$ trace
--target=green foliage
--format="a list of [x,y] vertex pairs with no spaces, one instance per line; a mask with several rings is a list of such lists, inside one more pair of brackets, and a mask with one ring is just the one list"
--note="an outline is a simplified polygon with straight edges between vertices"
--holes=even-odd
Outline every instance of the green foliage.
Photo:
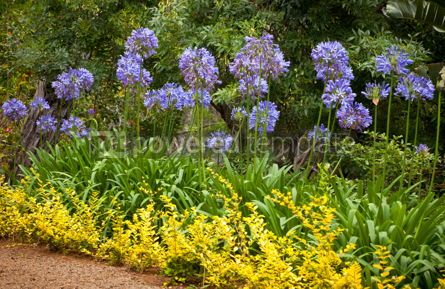
[[75,189],[81,200],[86,201],[94,193],[98,193],[101,201],[104,205],[104,213],[109,209],[116,209],[128,217],[149,202],[158,199],[162,194],[172,198],[179,209],[188,209],[196,206],[202,201],[202,193],[198,190],[201,186],[198,181],[198,168],[193,158],[186,156],[173,156],[167,157],[158,152],[148,149],[144,151],[129,151],[121,150],[110,143],[102,142],[99,136],[90,141],[83,139],[74,139],[70,142],[59,144],[46,150],[39,149],[31,157],[32,164],[30,168],[22,168],[25,175],[33,180],[27,188],[28,193],[32,193],[39,184],[49,183],[55,188],[63,191],[67,188]]
[[[258,210],[265,218],[269,229],[277,235],[284,235],[288,232],[297,228],[300,224],[289,210],[281,208],[270,199],[273,189],[284,192],[291,192],[293,201],[298,204],[308,200],[310,196],[318,194],[314,186],[305,182],[299,174],[291,171],[291,166],[280,167],[276,164],[271,164],[267,156],[248,164],[244,172],[237,171],[226,157],[224,169],[220,173],[231,185],[233,190],[241,197],[244,203],[252,202],[258,206]],[[212,186],[219,192],[223,192],[228,198],[232,193],[232,191],[216,179]],[[240,209],[245,215],[249,215],[249,209],[242,207]]]
[[394,137],[387,145],[383,134],[377,136],[375,147],[372,143],[373,134],[370,133],[371,138],[367,142],[359,143],[346,139],[339,144],[336,153],[332,157],[334,162],[341,161],[340,167],[343,175],[349,178],[372,179],[373,175],[382,175],[386,167],[387,182],[397,179],[404,171],[406,183],[408,179],[415,182],[428,182],[431,175],[434,156],[432,153],[424,153],[420,154],[416,153],[416,148],[409,144],[405,145],[400,137]]
[[[386,49],[392,45],[397,45],[409,54],[414,63],[413,66],[417,67],[422,65],[429,60],[429,52],[424,49],[421,44],[411,39],[406,40],[395,37],[390,31],[381,31],[375,34],[374,34],[369,31],[364,31],[359,29],[359,30],[354,31],[349,40],[351,43],[348,50],[351,60],[351,64],[354,68],[354,71],[362,73],[366,72],[371,74],[374,78],[376,76],[375,65],[375,56],[380,55],[385,53]],[[369,79],[369,75],[365,78]]]
[[440,32],[445,32],[445,1],[441,0],[432,1],[416,0],[401,1],[399,0],[393,0],[387,2],[386,9],[386,14],[391,17],[398,18],[402,18],[413,19],[425,22],[433,25],[434,29]]
[[[42,1],[26,0],[28,1],[12,1],[0,15],[0,61],[2,65],[0,72],[0,86],[7,94],[8,98],[20,96],[25,101],[31,97],[37,80],[53,81],[57,74],[70,67],[85,67],[94,74],[96,84],[94,90],[82,107],[78,107],[79,111],[84,111],[86,106],[94,106],[101,112],[98,116],[99,123],[111,123],[116,120],[115,106],[119,106],[120,99],[114,96],[117,89],[115,78],[115,69],[118,56],[122,53],[124,41],[133,29],[146,24],[144,20],[149,18],[149,5],[157,4],[152,2],[140,3],[136,1],[99,0],[77,1],[46,0]],[[21,83],[25,80],[26,86]]]
[[336,178],[333,192],[334,196],[333,201],[337,210],[338,221],[341,227],[345,229],[341,234],[338,240],[339,247],[348,243],[357,243],[357,249],[353,254],[365,268],[366,279],[370,279],[370,274],[377,269],[372,267],[373,262],[372,253],[374,245],[387,245],[393,254],[390,265],[396,269],[398,274],[407,277],[406,282],[410,284],[415,288],[433,288],[435,280],[439,277],[445,263],[444,255],[445,251],[443,234],[445,227],[445,196],[435,198],[433,193],[429,193],[425,198],[418,198],[413,193],[413,189],[420,184],[416,184],[409,188],[394,191],[394,187],[398,187],[398,179],[388,186],[384,186],[382,180],[358,182],[355,186]]

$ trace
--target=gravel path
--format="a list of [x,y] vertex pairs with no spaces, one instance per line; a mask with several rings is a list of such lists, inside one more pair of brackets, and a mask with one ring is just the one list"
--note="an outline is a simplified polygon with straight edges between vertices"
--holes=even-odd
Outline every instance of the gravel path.
[[127,269],[123,267],[113,267],[86,257],[72,256],[68,256],[49,251],[45,248],[36,246],[16,244],[10,242],[0,241],[0,288],[15,289],[35,289],[39,288],[50,289],[67,289],[82,288],[95,289],[114,288],[137,289],[141,288],[148,289],[159,289],[166,280],[165,278],[154,274],[142,274],[131,272]]

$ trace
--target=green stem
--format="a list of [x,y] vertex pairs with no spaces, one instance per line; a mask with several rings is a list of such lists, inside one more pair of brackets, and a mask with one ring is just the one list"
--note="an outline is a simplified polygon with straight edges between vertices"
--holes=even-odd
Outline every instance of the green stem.
[[412,101],[408,101],[408,105],[406,121],[405,139],[405,147],[408,142],[409,140],[409,134],[410,118],[411,102]]
[[250,152],[252,144],[251,143],[251,132],[249,128],[249,125],[250,124],[246,123],[246,148],[245,146],[246,152],[246,166],[250,161]]
[[[409,139],[409,133],[410,119],[411,101],[408,101],[407,115],[406,120],[405,137],[404,148],[404,152],[402,156],[402,176],[400,180],[400,191],[403,187],[404,179],[405,178],[406,162],[407,146]],[[411,178],[410,176],[409,179]]]
[[125,87],[124,90],[124,132],[125,144],[126,142],[128,127],[128,113],[129,99],[127,93],[127,87]]
[[[390,86],[390,90],[388,106],[387,117],[386,138],[385,136],[386,145],[386,149],[388,148],[389,140],[390,128],[390,124],[391,108],[393,95],[394,85],[394,78],[391,74]],[[383,167],[383,182],[385,182],[387,169],[387,153],[385,153],[385,163]]]
[[378,111],[378,107],[379,106],[375,105],[374,112],[374,127],[373,146],[373,160],[372,177],[373,181],[375,181],[376,171],[376,147],[377,129],[377,125]]
[[387,144],[389,142],[390,126],[391,109],[392,103],[393,93],[394,79],[391,75],[391,85],[390,90],[388,107],[387,118],[386,138],[386,140]]
[[330,131],[331,119],[332,111],[332,107],[329,108],[328,119],[328,123],[327,127],[328,131]]
[[257,105],[257,116],[255,120],[254,137],[254,162],[256,165],[257,152],[258,140],[258,114],[259,110]]
[[420,108],[420,98],[418,98],[417,101],[417,108],[416,117],[415,132],[414,141],[414,145],[415,145],[419,144],[417,143],[418,139],[418,128],[419,124]]
[[200,108],[200,120],[199,118],[200,124],[200,157],[202,173],[203,180],[203,184],[205,184],[206,180],[205,164],[204,157],[204,127],[203,123],[204,119],[204,107],[201,103]]
[[259,98],[258,96],[256,103],[256,116],[255,120],[254,137],[254,166],[256,167],[257,152],[258,142],[258,131],[259,125],[258,121],[260,117],[259,104]]
[[[166,127],[167,125],[165,119],[162,119],[165,121],[161,121],[164,123],[162,123],[162,127],[161,138],[164,138],[166,134]],[[164,118],[164,117],[165,116],[161,117]]]
[[[258,123],[260,111],[259,112],[259,108],[260,96],[256,97],[256,103],[257,111],[255,120],[254,145],[254,166],[256,167],[257,152],[258,142],[258,130],[259,126]],[[262,62],[260,62],[259,65],[259,72],[258,83],[258,87],[261,87],[262,71]],[[269,99],[269,94],[267,95],[268,99]],[[262,132],[265,133],[265,131]]]
[[138,150],[141,148],[140,133],[140,106],[141,88],[139,84],[137,96],[136,94],[135,98],[135,107],[136,131],[136,138],[137,136],[136,143],[136,147]]
[[434,159],[433,170],[431,180],[429,188],[429,191],[432,191],[434,184],[434,183],[436,168],[439,156],[439,145],[440,131],[441,115],[441,111],[442,91],[439,91],[438,98],[438,102],[437,121],[436,137],[435,148]]
[[333,115],[332,126],[330,130],[328,131],[331,133],[333,133],[335,128],[336,121],[335,121],[337,109],[338,109],[338,104],[336,104],[336,105],[333,112],[334,112]]
[[[328,132],[332,131],[330,130],[331,128],[331,121],[332,109],[333,111],[332,107],[329,108],[328,121],[328,126],[327,124]],[[327,151],[325,150],[323,154],[323,162],[327,161],[326,160],[327,155]]]
[[169,114],[168,126],[167,133],[167,140],[170,141],[173,135],[174,128],[175,126],[175,120],[174,115],[176,115],[172,112],[170,113]]
[[[306,169],[306,174],[304,175],[308,176],[309,174],[312,162],[312,160],[315,148],[316,140],[316,135],[315,133],[314,138],[312,141],[312,144],[310,153]],[[320,125],[322,115],[323,107],[323,102],[320,102],[319,112],[318,115],[316,127],[318,129]],[[317,131],[316,132],[317,134]]]
[[243,118],[235,135],[234,142],[234,143],[238,145],[238,151],[240,152],[242,151],[241,136],[241,131],[243,128],[244,122],[244,118]]

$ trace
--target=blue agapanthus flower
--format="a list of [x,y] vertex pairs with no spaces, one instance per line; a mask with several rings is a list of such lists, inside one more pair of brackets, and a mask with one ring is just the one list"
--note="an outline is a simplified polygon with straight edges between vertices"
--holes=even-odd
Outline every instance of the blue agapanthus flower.
[[189,107],[193,107],[195,104],[192,93],[183,89],[179,84],[173,83],[167,83],[160,89],[156,90],[152,90],[146,93],[145,97],[144,104],[147,108],[151,108],[156,106],[163,110],[174,107],[179,110]]
[[235,107],[237,108],[233,108],[231,112],[231,119],[239,122],[241,121],[248,116],[248,114],[244,107]]
[[89,131],[88,130],[85,126],[83,121],[79,118],[74,116],[70,116],[68,120],[67,119],[63,120],[60,130],[67,135],[70,136],[84,137],[88,136]]
[[406,67],[413,63],[408,54],[397,46],[393,45],[387,49],[386,53],[378,56],[375,58],[376,66],[376,71],[381,73],[384,75],[388,75],[392,73],[399,75],[403,75],[409,73],[409,69]]
[[266,34],[259,38],[251,37],[245,37],[246,43],[229,66],[229,71],[238,79],[245,79],[251,77],[258,77],[264,79],[270,78],[275,79],[287,71],[290,64],[290,61],[285,61],[284,56],[278,45],[273,43],[274,37],[270,34]]
[[150,72],[143,68],[143,60],[141,56],[137,54],[132,54],[127,52],[123,55],[122,55],[118,61],[118,65],[116,74],[118,78],[124,86],[130,86],[138,84],[142,87],[146,87],[150,85],[153,80],[150,74]]
[[179,67],[186,83],[193,90],[205,90],[209,91],[213,90],[216,85],[220,83],[218,76],[219,71],[216,65],[216,61],[213,55],[209,51],[204,48],[195,49],[187,48],[183,53],[180,58],[179,63]]
[[428,100],[432,100],[434,98],[434,94],[435,88],[432,82],[429,78],[425,77],[419,76],[413,73],[411,73],[406,76],[400,78],[397,86],[395,92],[398,95],[405,98],[405,100],[409,100],[411,101],[415,100],[419,98],[424,101]]
[[419,154],[428,154],[430,149],[429,148],[426,144],[419,144],[416,148],[416,153]]
[[27,115],[27,107],[19,100],[15,98],[12,99],[7,101],[2,105],[2,107],[3,115],[7,117],[9,119],[13,121],[17,121],[23,118]]
[[368,109],[361,104],[356,102],[350,103],[343,103],[339,110],[337,112],[337,119],[338,117],[340,127],[346,129],[350,129],[358,131],[362,131],[364,129],[368,127],[372,124],[372,117],[371,117]]
[[176,109],[181,110],[187,108],[191,108],[195,106],[195,101],[193,96],[193,92],[189,90],[183,90],[179,92],[178,92],[176,97],[176,101],[175,105]]
[[356,94],[352,90],[349,80],[343,78],[339,79],[331,80],[328,81],[324,92],[322,96],[323,101],[325,105],[329,108],[336,104],[349,103],[354,101]]
[[379,100],[381,99],[385,99],[389,96],[390,92],[390,86],[386,83],[379,83],[373,82],[375,83],[367,83],[365,87],[365,90],[361,92],[365,97],[373,101],[375,105],[377,105]]
[[79,98],[82,92],[90,91],[94,82],[94,78],[92,74],[88,70],[84,68],[76,69],[71,68],[66,72],[62,73],[58,75],[57,80],[52,82],[52,86],[55,91],[56,96],[60,99],[64,99],[67,101]]
[[40,116],[36,122],[36,123],[38,130],[44,132],[52,132],[56,131],[57,125],[57,121],[53,116],[49,115],[42,115],[41,118]]
[[349,58],[348,53],[341,43],[337,41],[330,41],[328,42],[321,42],[312,50],[311,57],[313,61],[317,75],[317,79],[323,80],[325,83],[329,80],[340,79],[352,80],[354,77],[351,68],[349,64]]
[[328,129],[323,125],[325,124],[321,124],[320,126],[315,125],[313,129],[312,130],[308,132],[308,138],[312,140],[319,141],[324,141],[330,138],[330,133]]
[[46,110],[50,109],[50,106],[48,102],[42,97],[37,97],[31,102],[30,106],[34,108],[36,108],[40,110]]
[[139,55],[144,59],[156,54],[156,50],[158,47],[158,40],[153,31],[147,28],[140,28],[132,31],[131,36],[127,40],[125,44],[126,51],[127,51],[131,54],[135,54]]
[[258,105],[253,108],[250,114],[249,119],[249,129],[253,129],[257,128],[258,132],[263,133],[265,128],[267,133],[273,132],[275,128],[276,123],[280,114],[275,103],[268,101],[261,101]]
[[190,90],[190,92],[193,97],[195,101],[195,103],[199,103],[204,107],[209,107],[211,104],[211,95],[208,90],[204,89],[199,89],[197,90]]
[[239,80],[239,91],[242,95],[251,97],[258,96],[262,96],[267,94],[268,92],[268,84],[266,80],[255,75],[254,76],[246,77],[242,79]]
[[232,145],[233,141],[233,137],[230,135],[220,131],[218,131],[210,134],[210,135],[207,139],[206,143],[206,147],[210,149],[215,150],[222,153],[228,151]]

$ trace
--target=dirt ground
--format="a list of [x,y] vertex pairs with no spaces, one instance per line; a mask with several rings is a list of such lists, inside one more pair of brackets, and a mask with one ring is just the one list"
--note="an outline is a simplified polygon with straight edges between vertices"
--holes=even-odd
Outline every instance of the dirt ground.
[[167,279],[158,275],[146,273],[142,274],[132,272],[123,267],[114,267],[87,257],[63,255],[63,254],[49,251],[45,247],[19,244],[0,240],[0,289],[54,289],[52,288],[63,289],[86,288],[91,289],[116,288],[135,289],[139,288],[152,289],[159,289]]

